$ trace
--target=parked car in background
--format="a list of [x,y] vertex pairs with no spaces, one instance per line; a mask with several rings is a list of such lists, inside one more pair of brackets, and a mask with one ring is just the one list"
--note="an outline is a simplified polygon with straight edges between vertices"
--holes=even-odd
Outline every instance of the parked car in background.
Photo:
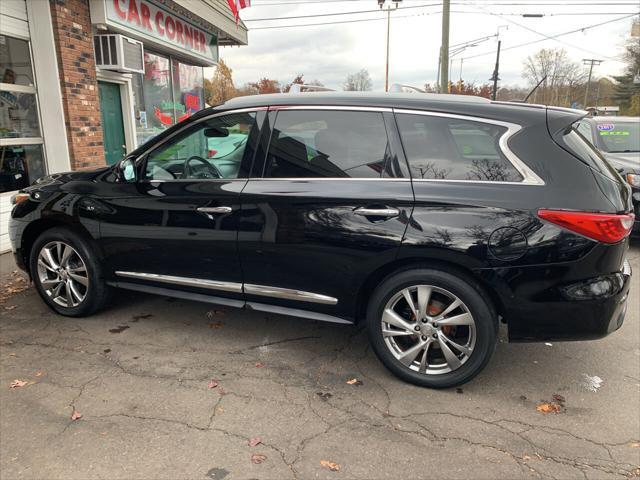
[[632,188],[632,196],[636,218],[633,230],[633,235],[640,235],[640,117],[586,117],[577,124],[578,131],[593,144],[606,160],[616,169]]
[[373,349],[385,366],[399,377],[422,386],[440,388],[463,384],[484,369],[494,350],[500,321],[506,323],[511,341],[598,339],[620,328],[626,312],[631,272],[626,256],[633,219],[630,188],[575,129],[586,112],[498,102],[464,95],[302,93],[242,97],[200,112],[154,138],[112,167],[47,176],[15,196],[10,225],[10,236],[17,263],[29,272],[43,301],[61,315],[86,316],[105,306],[110,288],[115,287],[323,321],[366,324]]

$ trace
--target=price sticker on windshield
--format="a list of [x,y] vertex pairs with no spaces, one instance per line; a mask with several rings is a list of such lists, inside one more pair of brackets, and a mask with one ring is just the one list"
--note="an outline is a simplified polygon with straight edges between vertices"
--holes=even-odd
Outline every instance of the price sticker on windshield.
[[608,123],[606,124],[597,124],[597,129],[600,131],[610,131],[614,130],[615,127],[614,124]]

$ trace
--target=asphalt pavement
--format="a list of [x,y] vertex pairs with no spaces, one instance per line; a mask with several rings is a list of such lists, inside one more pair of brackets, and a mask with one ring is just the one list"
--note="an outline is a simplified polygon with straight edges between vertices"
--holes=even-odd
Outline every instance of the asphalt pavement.
[[599,479],[640,477],[640,244],[635,244],[629,255],[635,273],[627,318],[621,330],[600,341],[539,344],[507,344],[503,337],[489,366],[475,380],[459,389],[436,391],[405,384],[388,373],[370,350],[364,329],[226,308],[130,292],[119,292],[109,308],[91,318],[75,319],[54,315],[15,269],[11,255],[0,255],[0,478],[7,479],[289,479],[494,479],[539,478],[562,479]]

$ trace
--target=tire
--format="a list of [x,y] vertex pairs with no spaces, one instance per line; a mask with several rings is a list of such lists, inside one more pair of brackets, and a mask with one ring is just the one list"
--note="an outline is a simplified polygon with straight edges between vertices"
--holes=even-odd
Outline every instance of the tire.
[[105,305],[108,298],[109,289],[104,280],[102,267],[98,260],[98,256],[92,244],[82,236],[67,228],[56,227],[44,232],[36,239],[31,250],[29,261],[31,275],[39,295],[50,308],[59,314],[72,317],[81,317],[91,315]]
[[[398,272],[386,278],[375,290],[369,300],[366,320],[369,338],[376,355],[389,370],[401,379],[419,386],[433,388],[447,388],[462,385],[477,375],[488,363],[495,349],[498,327],[496,314],[491,304],[486,301],[479,285],[462,275],[442,270],[420,268]],[[426,360],[424,346],[428,342]],[[451,341],[455,342],[460,349],[453,347]],[[413,309],[408,302],[413,301]],[[409,291],[409,298],[404,294]]]

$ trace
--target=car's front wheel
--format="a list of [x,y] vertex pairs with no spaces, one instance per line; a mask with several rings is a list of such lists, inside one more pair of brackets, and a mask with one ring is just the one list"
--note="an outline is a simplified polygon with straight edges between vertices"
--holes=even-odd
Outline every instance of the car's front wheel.
[[61,228],[53,228],[42,233],[35,242],[31,250],[30,261],[30,271],[35,285],[41,297],[56,312],[63,315],[76,317],[90,315],[103,306],[107,297],[108,289],[102,277],[101,266],[90,242],[72,230]]
[[370,299],[367,314],[368,333],[375,352],[385,366],[400,378],[420,386],[435,388],[445,388],[460,385],[470,380],[481,371],[490,359],[495,347],[497,332],[495,313],[471,279],[445,271],[425,268],[402,271],[384,280],[375,291]]

